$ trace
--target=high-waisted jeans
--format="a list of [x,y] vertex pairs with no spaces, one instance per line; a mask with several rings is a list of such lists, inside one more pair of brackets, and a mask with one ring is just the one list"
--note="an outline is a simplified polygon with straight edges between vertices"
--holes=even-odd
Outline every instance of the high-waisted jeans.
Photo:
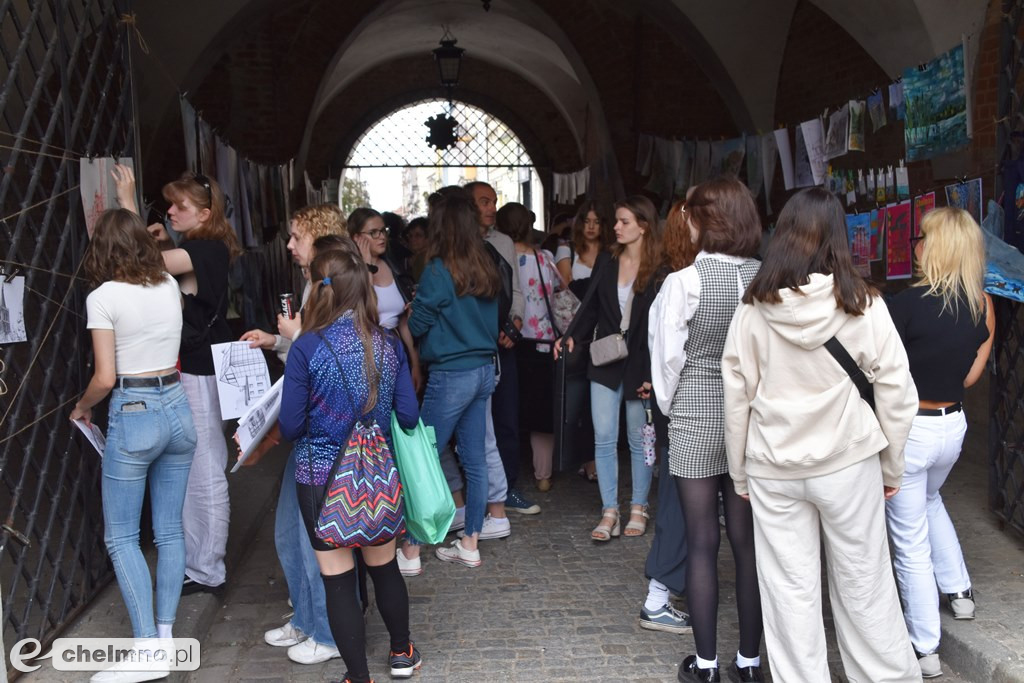
[[[156,623],[174,624],[185,571],[185,547],[182,526],[182,511],[191,464],[196,447],[197,436],[186,395],[180,382],[164,387],[115,389],[110,400],[107,439],[102,466],[102,494],[106,544],[131,621],[134,638],[157,637]],[[140,518],[147,482],[150,489],[153,527],[158,556],[156,575],[156,605],[155,622],[150,572],[139,545]]]

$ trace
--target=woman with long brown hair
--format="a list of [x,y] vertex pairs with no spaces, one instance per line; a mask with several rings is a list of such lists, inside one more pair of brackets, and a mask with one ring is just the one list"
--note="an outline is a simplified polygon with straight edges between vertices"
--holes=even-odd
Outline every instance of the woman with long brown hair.
[[[645,197],[637,195],[617,203],[615,230],[617,243],[611,255],[599,257],[584,301],[563,339],[570,353],[578,340],[597,339],[619,333],[624,333],[628,354],[625,358],[603,365],[589,364],[591,410],[595,433],[595,458],[602,503],[602,518],[590,535],[594,541],[605,542],[620,535],[618,488],[617,443],[620,405],[625,401],[628,440],[630,445],[632,473],[632,490],[629,520],[625,527],[625,536],[638,536],[645,533],[648,517],[647,504],[654,469],[644,461],[642,435],[645,416],[643,402],[651,397],[651,365],[646,333],[649,309],[667,272],[661,247],[661,226],[653,203]],[[561,352],[562,340],[555,343],[555,357]]]
[[[480,237],[476,208],[471,197],[464,192],[453,192],[442,196],[431,206],[427,263],[420,280],[409,320],[410,331],[420,340],[420,358],[430,368],[422,408],[422,421],[435,429],[437,447],[443,448],[455,434],[466,479],[466,505],[464,535],[450,546],[436,548],[435,555],[442,560],[474,568],[481,565],[478,543],[487,504],[488,480],[485,447],[486,412],[487,400],[494,390],[498,331],[498,295],[501,285],[498,272]],[[404,560],[418,566],[420,547],[409,542],[403,547]]]
[[[285,370],[280,417],[281,436],[295,443],[296,485],[299,508],[320,569],[325,592],[327,615],[333,637],[348,670],[343,680],[355,683],[371,681],[365,650],[365,625],[356,592],[357,575],[352,547],[331,547],[315,535],[315,528],[329,478],[357,422],[375,421],[390,440],[390,417],[393,410],[402,428],[414,428],[419,414],[402,343],[379,328],[375,300],[365,264],[356,254],[331,249],[317,256],[310,265],[312,290],[303,321],[303,333],[291,348]],[[422,661],[409,637],[408,594],[395,557],[395,539],[360,549],[375,588],[376,604],[390,635],[389,668],[392,678],[409,678]]]
[[[725,437],[731,488],[727,493],[727,521],[736,497],[749,499],[756,542],[756,571],[764,613],[764,633],[775,681],[830,681],[821,598],[821,547],[825,548],[831,606],[846,674],[851,681],[920,682],[921,676],[900,612],[886,538],[883,499],[898,492],[904,468],[903,450],[917,406],[917,395],[904,348],[879,293],[855,271],[848,244],[844,211],[837,197],[822,188],[810,188],[793,195],[781,212],[763,264],[746,291],[730,325],[721,360],[725,405]],[[839,348],[872,385],[874,411],[837,355]],[[741,603],[741,654],[749,657],[755,646],[742,635],[743,607]]]
[[602,206],[595,200],[587,200],[581,206],[573,219],[569,243],[559,246],[555,254],[556,265],[564,281],[584,280],[591,277],[598,255],[606,251],[614,238],[611,229],[614,222],[607,219]]
[[[90,423],[93,408],[113,390],[108,410],[107,440],[102,463],[102,494],[105,540],[136,638],[171,638],[185,567],[185,548],[181,519],[189,472],[196,446],[196,430],[176,366],[182,320],[181,295],[173,278],[165,271],[159,250],[139,217],[125,208],[103,212],[97,223],[83,267],[96,288],[87,296],[87,326],[92,332],[95,371],[89,385],[69,417]],[[148,481],[150,493],[153,529],[158,550],[155,613],[150,572],[139,546],[140,517]],[[93,680],[144,681],[166,676],[166,672],[116,672],[99,672]]]

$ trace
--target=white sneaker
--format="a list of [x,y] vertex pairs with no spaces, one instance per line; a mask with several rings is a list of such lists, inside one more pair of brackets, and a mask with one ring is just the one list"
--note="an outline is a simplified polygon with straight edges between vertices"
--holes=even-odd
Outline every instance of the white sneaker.
[[315,664],[325,662],[331,659],[341,657],[337,648],[316,642],[311,637],[289,648],[287,652],[288,658],[292,661],[301,664]]
[[482,563],[480,556],[479,550],[468,550],[463,547],[460,540],[456,539],[449,547],[437,547],[434,554],[442,561],[458,563],[471,568],[479,567]]
[[[88,679],[93,683],[139,683],[166,678],[169,674],[169,670],[165,664],[148,671],[128,670],[140,665],[136,662],[125,661],[112,665],[107,669],[96,673]],[[161,639],[143,639],[136,641],[136,649],[142,649],[156,647],[167,648],[171,647],[169,639],[161,643]]]
[[456,513],[450,526],[447,533],[455,532],[464,529],[465,525],[465,506],[460,508],[456,508]]
[[935,678],[943,675],[941,667],[939,656],[935,653],[924,655],[919,655],[918,659],[922,675],[922,678]]
[[399,546],[396,550],[396,556],[400,572],[405,577],[411,577],[420,575],[423,571],[419,554],[414,558],[407,558],[402,550]]
[[[495,518],[489,514],[485,516],[479,536],[479,540],[497,539],[507,537],[511,534],[511,526],[508,518]],[[464,538],[464,530],[458,532],[457,537]]]
[[289,621],[281,627],[270,630],[265,632],[264,639],[267,644],[277,647],[288,647],[296,645],[310,637],[298,629]]

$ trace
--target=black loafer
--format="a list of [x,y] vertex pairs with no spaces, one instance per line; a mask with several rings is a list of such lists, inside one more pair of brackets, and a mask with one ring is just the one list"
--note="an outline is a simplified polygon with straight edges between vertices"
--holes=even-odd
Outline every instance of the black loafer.
[[186,596],[202,592],[214,595],[219,597],[223,596],[227,585],[224,582],[217,586],[211,586],[197,582],[186,576],[183,582],[181,595]]
[[719,683],[721,680],[718,668],[712,668],[704,669],[697,666],[696,655],[690,655],[684,659],[679,668],[677,678],[680,683]]
[[740,667],[734,659],[731,671],[732,677],[740,683],[764,683],[764,678],[760,666]]

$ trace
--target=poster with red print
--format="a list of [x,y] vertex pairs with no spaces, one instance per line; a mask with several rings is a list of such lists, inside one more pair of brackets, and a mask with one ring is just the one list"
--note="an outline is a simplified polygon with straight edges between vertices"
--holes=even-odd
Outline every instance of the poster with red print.
[[915,237],[921,234],[920,224],[924,214],[935,208],[936,202],[936,192],[931,192],[924,195],[915,197],[914,201],[913,234]]
[[910,241],[912,225],[911,220],[911,203],[910,200],[890,205],[885,208],[886,218],[886,280],[905,279],[912,277],[912,259]]

